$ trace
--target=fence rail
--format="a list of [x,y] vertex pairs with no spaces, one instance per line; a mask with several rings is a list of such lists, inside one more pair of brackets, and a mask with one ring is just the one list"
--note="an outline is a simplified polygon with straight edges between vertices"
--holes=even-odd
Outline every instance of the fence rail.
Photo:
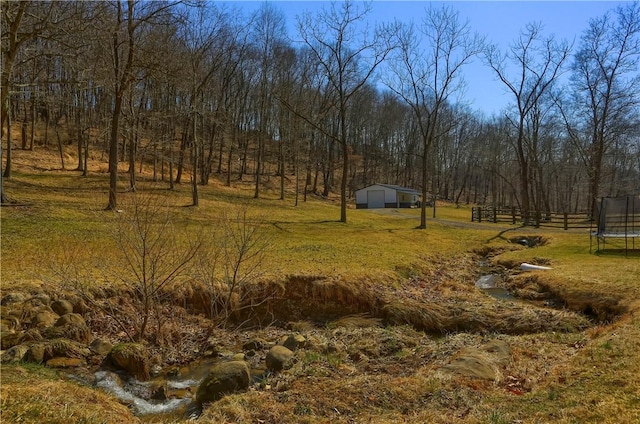
[[512,224],[520,224],[528,226],[541,227],[557,228],[566,230],[571,229],[587,229],[591,228],[591,223],[589,213],[550,213],[530,212],[528,221],[525,221],[520,210],[514,207],[500,207],[496,208],[489,206],[483,207],[473,207],[471,221],[476,222],[507,223]]

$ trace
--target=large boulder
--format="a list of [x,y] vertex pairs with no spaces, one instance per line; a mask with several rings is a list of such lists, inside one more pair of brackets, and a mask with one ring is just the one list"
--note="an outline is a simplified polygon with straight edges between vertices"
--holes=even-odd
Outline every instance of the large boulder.
[[267,354],[266,359],[266,365],[267,369],[274,371],[279,371],[287,367],[290,361],[293,356],[293,352],[289,349],[281,345],[276,345],[271,348]]
[[221,363],[211,368],[207,376],[198,387],[196,394],[196,402],[200,404],[216,401],[223,397],[224,395],[248,389],[251,380],[249,368],[244,361],[232,361]]
[[145,346],[139,343],[121,343],[115,345],[111,350],[109,354],[109,358],[114,366],[125,371],[136,378],[141,381],[146,381],[150,379],[149,363],[150,361],[148,352]]

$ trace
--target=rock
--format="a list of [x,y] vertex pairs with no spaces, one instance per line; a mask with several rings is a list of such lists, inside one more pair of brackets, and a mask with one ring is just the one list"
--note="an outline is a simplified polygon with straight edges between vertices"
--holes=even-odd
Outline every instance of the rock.
[[46,310],[36,313],[34,317],[31,321],[31,328],[44,328],[49,327],[55,324],[60,317],[56,313]]
[[161,365],[157,364],[150,366],[150,375],[155,378],[161,374],[163,370]]
[[290,361],[293,356],[293,352],[285,346],[280,345],[276,345],[269,350],[266,357],[266,365],[267,369],[274,371],[279,371],[287,367]]
[[58,320],[55,322],[55,326],[59,326],[57,327],[68,325],[70,324],[78,326],[86,326],[86,323],[84,319],[81,315],[73,313],[67,313],[67,314],[60,316]]
[[109,353],[109,358],[114,365],[132,375],[141,381],[146,381],[150,379],[149,362],[149,358],[147,350],[142,344],[136,343],[121,343],[114,346]]
[[83,298],[75,294],[71,293],[67,293],[65,296],[65,300],[71,304],[73,308],[72,312],[79,314],[84,314],[90,310]]
[[68,301],[63,299],[59,299],[51,303],[51,308],[54,312],[60,316],[62,316],[74,312],[74,308],[72,304]]
[[17,363],[23,361],[29,349],[27,345],[16,345],[5,351],[0,357],[0,362],[4,364],[11,363]]
[[262,350],[266,345],[267,347],[267,342],[264,340],[259,338],[255,338],[247,341],[243,344],[242,349],[245,351],[251,350],[255,351]]
[[245,354],[243,353],[238,353],[234,355],[233,355],[231,359],[233,361],[244,361],[245,359]]
[[41,306],[49,306],[51,302],[50,298],[47,294],[43,293],[39,293],[34,295],[29,299],[26,300],[32,304],[32,305],[36,307]]
[[0,334],[5,335],[5,334],[9,334],[15,332],[14,330],[19,326],[19,322],[16,318],[16,320],[10,319],[1,319],[0,322]]
[[108,355],[112,348],[113,347],[111,343],[102,339],[96,338],[89,345],[89,349],[95,354],[104,356]]
[[196,403],[201,404],[218,400],[227,394],[247,390],[251,381],[249,369],[247,365],[244,361],[232,361],[219,364],[211,368],[208,374],[199,386],[196,393]]
[[44,344],[44,354],[43,358],[45,362],[53,358],[57,357],[80,358],[84,358],[90,355],[90,350],[80,343],[71,340],[63,339],[57,339],[55,340],[50,340]]
[[40,332],[36,329],[28,329],[23,335],[20,340],[20,343],[34,342],[38,342],[43,340],[43,338]]
[[166,381],[161,381],[151,385],[150,390],[150,394],[149,398],[154,400],[163,401],[168,400],[168,385]]
[[306,339],[302,335],[298,334],[293,334],[288,336],[282,344],[285,347],[292,351],[294,351],[300,348],[304,348],[306,345]]
[[2,337],[0,339],[0,349],[3,350],[9,349],[19,344],[24,332],[17,332],[13,333],[7,334],[2,334]]
[[44,336],[49,339],[64,338],[76,341],[84,344],[88,344],[92,338],[91,332],[84,319],[79,314],[70,313],[62,316],[56,321],[54,327],[49,327],[42,332]]
[[45,345],[41,343],[37,343],[30,346],[25,359],[30,362],[39,364],[44,362],[45,349]]
[[481,346],[481,350],[482,350],[490,354],[495,358],[496,362],[502,363],[506,363],[510,358],[511,354],[511,350],[509,346],[505,341],[501,340],[494,340]]
[[481,356],[471,352],[465,352],[452,359],[450,363],[442,368],[454,374],[478,379],[492,381],[496,379],[497,375],[496,371],[490,362]]
[[23,302],[26,300],[26,296],[22,293],[17,292],[14,292],[4,295],[0,301],[0,305],[5,306]]
[[76,368],[85,365],[85,361],[80,358],[56,357],[55,358],[49,359],[46,363],[47,366],[53,368]]

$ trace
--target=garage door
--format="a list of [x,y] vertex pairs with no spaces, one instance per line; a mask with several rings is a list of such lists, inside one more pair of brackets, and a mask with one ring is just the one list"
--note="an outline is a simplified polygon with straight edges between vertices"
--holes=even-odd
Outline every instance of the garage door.
[[372,190],[367,192],[367,198],[368,208],[385,208],[385,194],[384,190]]

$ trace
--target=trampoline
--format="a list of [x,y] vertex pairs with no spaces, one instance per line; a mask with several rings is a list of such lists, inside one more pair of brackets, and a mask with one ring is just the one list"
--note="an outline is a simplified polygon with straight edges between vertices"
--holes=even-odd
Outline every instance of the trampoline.
[[640,195],[632,195],[634,196],[614,197],[603,197],[600,201],[596,202],[594,209],[594,223],[597,223],[597,229],[592,229],[590,236],[590,251],[592,251],[595,239],[596,253],[606,248],[607,239],[624,239],[624,245],[625,255],[630,249],[635,250],[635,239],[640,237]]

